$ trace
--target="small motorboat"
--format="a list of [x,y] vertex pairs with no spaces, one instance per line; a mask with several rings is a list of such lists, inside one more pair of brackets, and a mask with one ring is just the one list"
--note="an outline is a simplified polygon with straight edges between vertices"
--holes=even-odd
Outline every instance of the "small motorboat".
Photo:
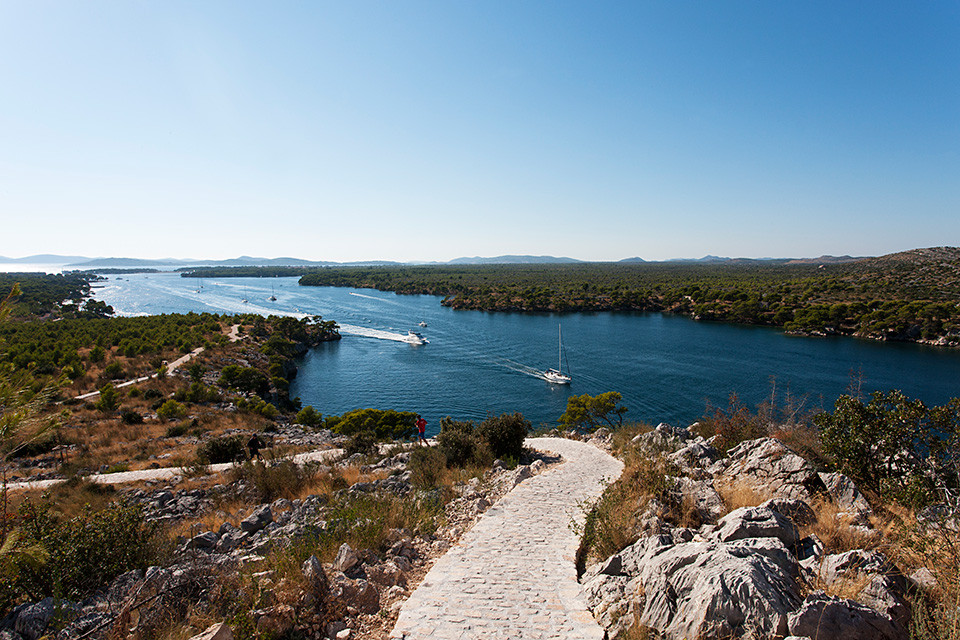
[[417,324],[421,327],[426,327],[428,326],[426,322],[425,321],[421,321]]
[[404,341],[410,344],[417,345],[423,345],[429,342],[418,332],[408,330],[408,335],[404,339]]

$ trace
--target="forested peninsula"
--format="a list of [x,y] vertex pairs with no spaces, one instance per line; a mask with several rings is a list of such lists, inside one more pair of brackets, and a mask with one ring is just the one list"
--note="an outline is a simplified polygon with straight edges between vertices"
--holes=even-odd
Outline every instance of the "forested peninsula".
[[303,274],[300,285],[365,287],[407,294],[429,294],[445,296],[442,304],[457,309],[522,312],[624,311],[629,312],[657,311],[685,314],[697,319],[781,327],[790,332],[815,335],[847,335],[882,340],[914,341],[942,345],[960,346],[960,247],[936,247],[841,263],[795,263],[784,261],[735,261],[719,263],[594,263],[530,265],[432,266],[326,268]]
[[665,312],[690,315],[693,319],[779,327],[791,333],[810,335],[843,335],[882,340],[919,342],[944,346],[960,346],[960,247],[933,247],[843,262],[808,260],[754,260],[545,264],[443,265],[311,267],[215,267],[184,270],[183,277],[300,277],[299,285],[368,288],[405,294],[443,295],[443,305],[456,309],[508,312]]

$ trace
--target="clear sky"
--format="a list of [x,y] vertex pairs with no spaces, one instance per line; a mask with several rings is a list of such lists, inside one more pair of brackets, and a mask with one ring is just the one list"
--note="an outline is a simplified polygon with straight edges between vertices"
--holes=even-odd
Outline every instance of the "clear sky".
[[545,254],[600,261],[633,257],[876,255],[923,246],[960,244],[960,2],[656,2],[408,1],[192,2],[0,0],[0,255],[18,257],[39,253],[142,257],[228,258],[243,254],[343,261],[356,259],[441,260],[474,255]]

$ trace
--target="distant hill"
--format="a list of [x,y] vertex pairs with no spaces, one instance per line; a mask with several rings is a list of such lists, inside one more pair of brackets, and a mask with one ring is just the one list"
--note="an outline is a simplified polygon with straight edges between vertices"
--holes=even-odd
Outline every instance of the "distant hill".
[[12,258],[0,256],[0,262],[12,263],[35,264],[63,264],[70,262],[90,259],[82,256],[67,256],[51,254],[39,254],[21,258]]
[[457,265],[460,264],[464,265],[475,264],[551,264],[574,263],[583,262],[583,261],[567,257],[542,256],[522,255],[503,255],[494,257],[461,257],[449,261],[445,264]]
[[629,258],[626,258],[619,261],[621,263],[646,263],[647,261],[642,258],[638,257],[633,257]]
[[786,262],[789,264],[839,264],[864,260],[868,259],[868,257],[855,257],[847,255],[841,256],[836,256],[824,255],[816,258],[805,258],[791,259]]

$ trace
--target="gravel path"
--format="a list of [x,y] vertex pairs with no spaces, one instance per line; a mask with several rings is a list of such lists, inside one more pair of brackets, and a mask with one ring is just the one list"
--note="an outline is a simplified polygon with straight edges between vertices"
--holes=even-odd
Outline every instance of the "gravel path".
[[556,638],[602,640],[604,633],[580,599],[575,566],[575,555],[579,542],[571,527],[572,521],[583,522],[582,502],[597,499],[606,483],[618,477],[622,470],[622,463],[591,445],[559,438],[533,438],[526,445],[561,455],[565,463],[526,481],[489,509],[447,554],[440,558],[403,607],[391,638],[409,640]]
[[[86,476],[87,480],[102,484],[121,484],[138,481],[167,479],[176,476],[182,476],[188,473],[186,469],[179,467],[166,467],[164,468],[150,469],[102,474],[93,474]],[[302,465],[309,461],[324,462],[335,458],[343,453],[343,449],[335,448],[307,452],[294,455],[291,459],[296,463]],[[49,480],[26,481],[9,483],[6,488],[11,491],[22,489],[44,489],[66,481],[62,479],[47,479]],[[219,463],[206,466],[209,473],[220,473],[233,467],[235,463]]]

